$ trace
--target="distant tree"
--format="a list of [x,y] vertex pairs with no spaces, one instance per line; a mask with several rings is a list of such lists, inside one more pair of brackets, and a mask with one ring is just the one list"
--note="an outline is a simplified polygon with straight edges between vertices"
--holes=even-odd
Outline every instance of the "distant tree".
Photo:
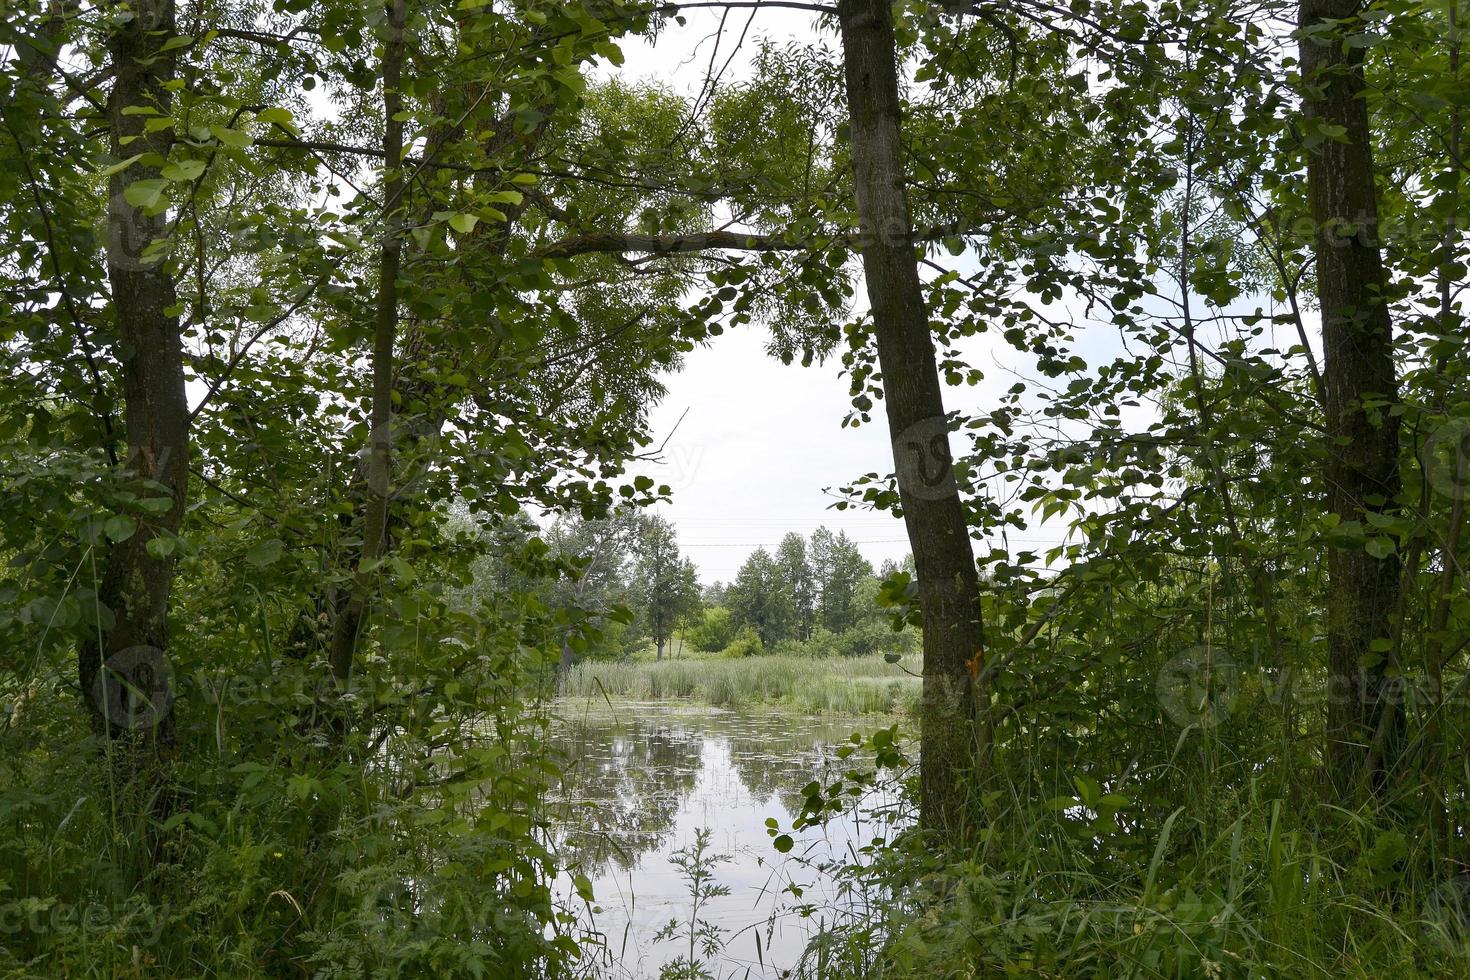
[[581,572],[574,577],[559,581],[553,589],[553,603],[558,606],[577,605],[587,608],[604,609],[626,600],[629,565],[642,521],[635,513],[621,512],[602,519],[562,518],[554,522],[543,535],[555,554],[577,561]]
[[728,586],[724,583],[718,580],[703,588],[703,598],[706,605],[715,606],[724,606],[727,600]]
[[782,581],[782,585],[788,596],[793,610],[795,635],[800,640],[810,640],[815,620],[816,604],[816,581],[807,554],[807,543],[801,535],[793,532],[784,536],[775,555],[775,561]]
[[759,548],[753,552],[742,566],[727,593],[727,600],[735,625],[753,629],[765,646],[769,647],[791,635],[795,620],[795,611],[777,563],[765,549]]
[[[551,590],[550,602],[553,607],[579,609],[600,616],[630,601],[627,573],[633,547],[642,522],[635,512],[623,511],[598,520],[569,517],[558,519],[547,530],[544,536],[553,552],[576,563],[577,574],[556,581]],[[572,666],[573,652],[569,639],[563,639],[560,672],[563,676]],[[628,635],[626,630],[618,630],[620,641],[616,646],[636,640],[638,634]]]
[[661,660],[668,641],[675,629],[699,608],[700,596],[697,569],[689,559],[680,557],[675,529],[664,518],[654,515],[643,520],[635,545],[635,563],[629,588],[641,620],[646,626],[656,648],[656,659]]
[[855,626],[864,613],[857,602],[859,583],[875,574],[873,568],[854,543],[842,531],[834,536],[823,527],[813,534],[813,554],[821,553],[817,615],[821,625],[836,634]]
[[819,526],[811,535],[808,547],[808,564],[813,576],[814,588],[814,602],[816,614],[819,620],[826,584],[831,576],[836,537],[826,526]]
[[879,568],[878,578],[886,578],[897,573],[906,573],[912,577],[915,573],[914,560],[911,553],[905,555],[901,561],[896,561],[892,559],[884,559]]

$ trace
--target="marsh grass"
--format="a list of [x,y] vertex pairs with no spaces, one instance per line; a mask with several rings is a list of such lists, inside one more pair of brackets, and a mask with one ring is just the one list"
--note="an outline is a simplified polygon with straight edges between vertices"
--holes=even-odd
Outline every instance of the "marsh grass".
[[835,878],[853,901],[833,910],[791,975],[806,980],[959,980],[1020,975],[1094,980],[1299,978],[1371,980],[1470,977],[1470,875],[1444,879],[1426,871],[1422,851],[1431,845],[1385,830],[1373,820],[1325,804],[1308,806],[1259,797],[1252,782],[1224,795],[1199,793],[1163,804],[1146,818],[1110,826],[1069,796],[1038,799],[1034,778],[1000,780],[970,804],[995,818],[965,846],[947,850],[912,827],[883,843],[876,840],[845,866],[807,864],[807,871]]
[[772,655],[736,659],[709,657],[664,660],[659,662],[585,662],[572,669],[563,692],[567,697],[598,699],[606,697],[649,701],[684,700],[731,708],[774,706],[818,715],[912,714],[917,707],[920,687],[918,656],[907,656],[898,664],[889,664],[883,657],[823,658]]

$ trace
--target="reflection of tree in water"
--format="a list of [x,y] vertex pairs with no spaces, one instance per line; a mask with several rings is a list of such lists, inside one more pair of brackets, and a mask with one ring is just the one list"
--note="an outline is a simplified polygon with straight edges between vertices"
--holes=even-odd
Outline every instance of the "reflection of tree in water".
[[643,855],[654,851],[673,828],[673,819],[694,788],[702,763],[703,735],[674,726],[633,721],[629,722],[582,722],[563,728],[558,740],[567,757],[563,806],[574,809],[562,823],[565,833],[562,842],[567,858],[590,874],[612,865],[628,871]]
[[732,732],[727,736],[731,761],[743,785],[755,799],[765,803],[774,793],[788,812],[800,807],[802,800],[801,788],[813,780],[823,778],[825,762],[831,756],[829,746],[834,737],[830,732],[803,730],[777,734],[766,732]]

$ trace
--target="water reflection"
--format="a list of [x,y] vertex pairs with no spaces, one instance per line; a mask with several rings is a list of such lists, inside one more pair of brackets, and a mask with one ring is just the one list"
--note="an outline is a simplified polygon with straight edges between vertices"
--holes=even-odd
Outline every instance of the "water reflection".
[[672,827],[681,806],[694,789],[702,764],[704,737],[685,726],[658,725],[653,718],[581,720],[566,725],[557,737],[568,762],[564,801],[569,806],[562,845],[570,862],[586,869],[635,868],[644,854],[657,850]]
[[[795,873],[808,888],[822,885],[774,850],[765,826],[769,817],[788,829],[804,785],[822,775],[836,744],[856,731],[880,727],[873,721],[846,721],[773,714],[742,715],[717,709],[638,704],[562,704],[558,740],[569,761],[556,825],[563,829],[558,842],[569,864],[592,880],[596,901],[591,924],[605,937],[607,974],[620,977],[657,977],[659,966],[679,953],[671,945],[654,943],[654,934],[672,918],[687,919],[689,899],[685,885],[667,859],[674,851],[691,843],[698,827],[712,829],[712,850],[734,857],[717,869],[717,878],[732,894],[711,901],[703,915],[729,930],[728,946],[714,966],[721,977],[779,977],[797,961],[814,925],[784,908],[782,891]],[[813,857],[850,853],[857,835],[871,836],[871,828],[848,818],[802,840],[799,850]],[[570,872],[562,886],[565,897],[573,895]]]

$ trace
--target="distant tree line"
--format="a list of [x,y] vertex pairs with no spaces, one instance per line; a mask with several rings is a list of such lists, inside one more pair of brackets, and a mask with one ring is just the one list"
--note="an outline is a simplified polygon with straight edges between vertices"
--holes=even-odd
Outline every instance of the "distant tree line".
[[[575,653],[597,656],[625,656],[649,644],[661,660],[674,633],[699,614],[702,601],[696,566],[679,552],[676,529],[663,517],[625,509],[596,520],[564,515],[542,529],[526,514],[500,531],[501,540],[476,564],[470,592],[486,593],[512,587],[535,594],[549,615],[567,619],[562,664],[569,667]],[[554,575],[531,575],[500,557],[521,551],[527,542],[540,538]]]
[[895,633],[877,602],[880,577],[904,570],[898,563],[886,562],[879,576],[847,534],[820,527],[807,538],[793,532],[783,537],[774,554],[762,547],[752,551],[729,586],[717,582],[705,591],[705,605],[700,622],[686,636],[695,649],[747,654],[768,651],[854,655],[907,650],[915,643],[910,632]]
[[[808,537],[788,532],[773,553],[759,546],[745,559],[733,582],[700,586],[696,565],[680,551],[676,528],[661,516],[620,510],[605,518],[561,517],[542,529],[529,516],[499,532],[517,540],[500,541],[477,565],[475,590],[514,588],[536,592],[549,615],[586,616],[568,619],[562,666],[569,666],[577,656],[626,657],[651,646],[656,660],[685,643],[697,651],[741,656],[766,652],[858,656],[881,652],[907,652],[917,647],[915,630],[895,631],[878,601],[880,580],[893,574],[912,574],[912,561],[886,562],[878,572],[846,534],[819,527]],[[560,573],[553,578],[528,576],[497,558],[539,536]]]

